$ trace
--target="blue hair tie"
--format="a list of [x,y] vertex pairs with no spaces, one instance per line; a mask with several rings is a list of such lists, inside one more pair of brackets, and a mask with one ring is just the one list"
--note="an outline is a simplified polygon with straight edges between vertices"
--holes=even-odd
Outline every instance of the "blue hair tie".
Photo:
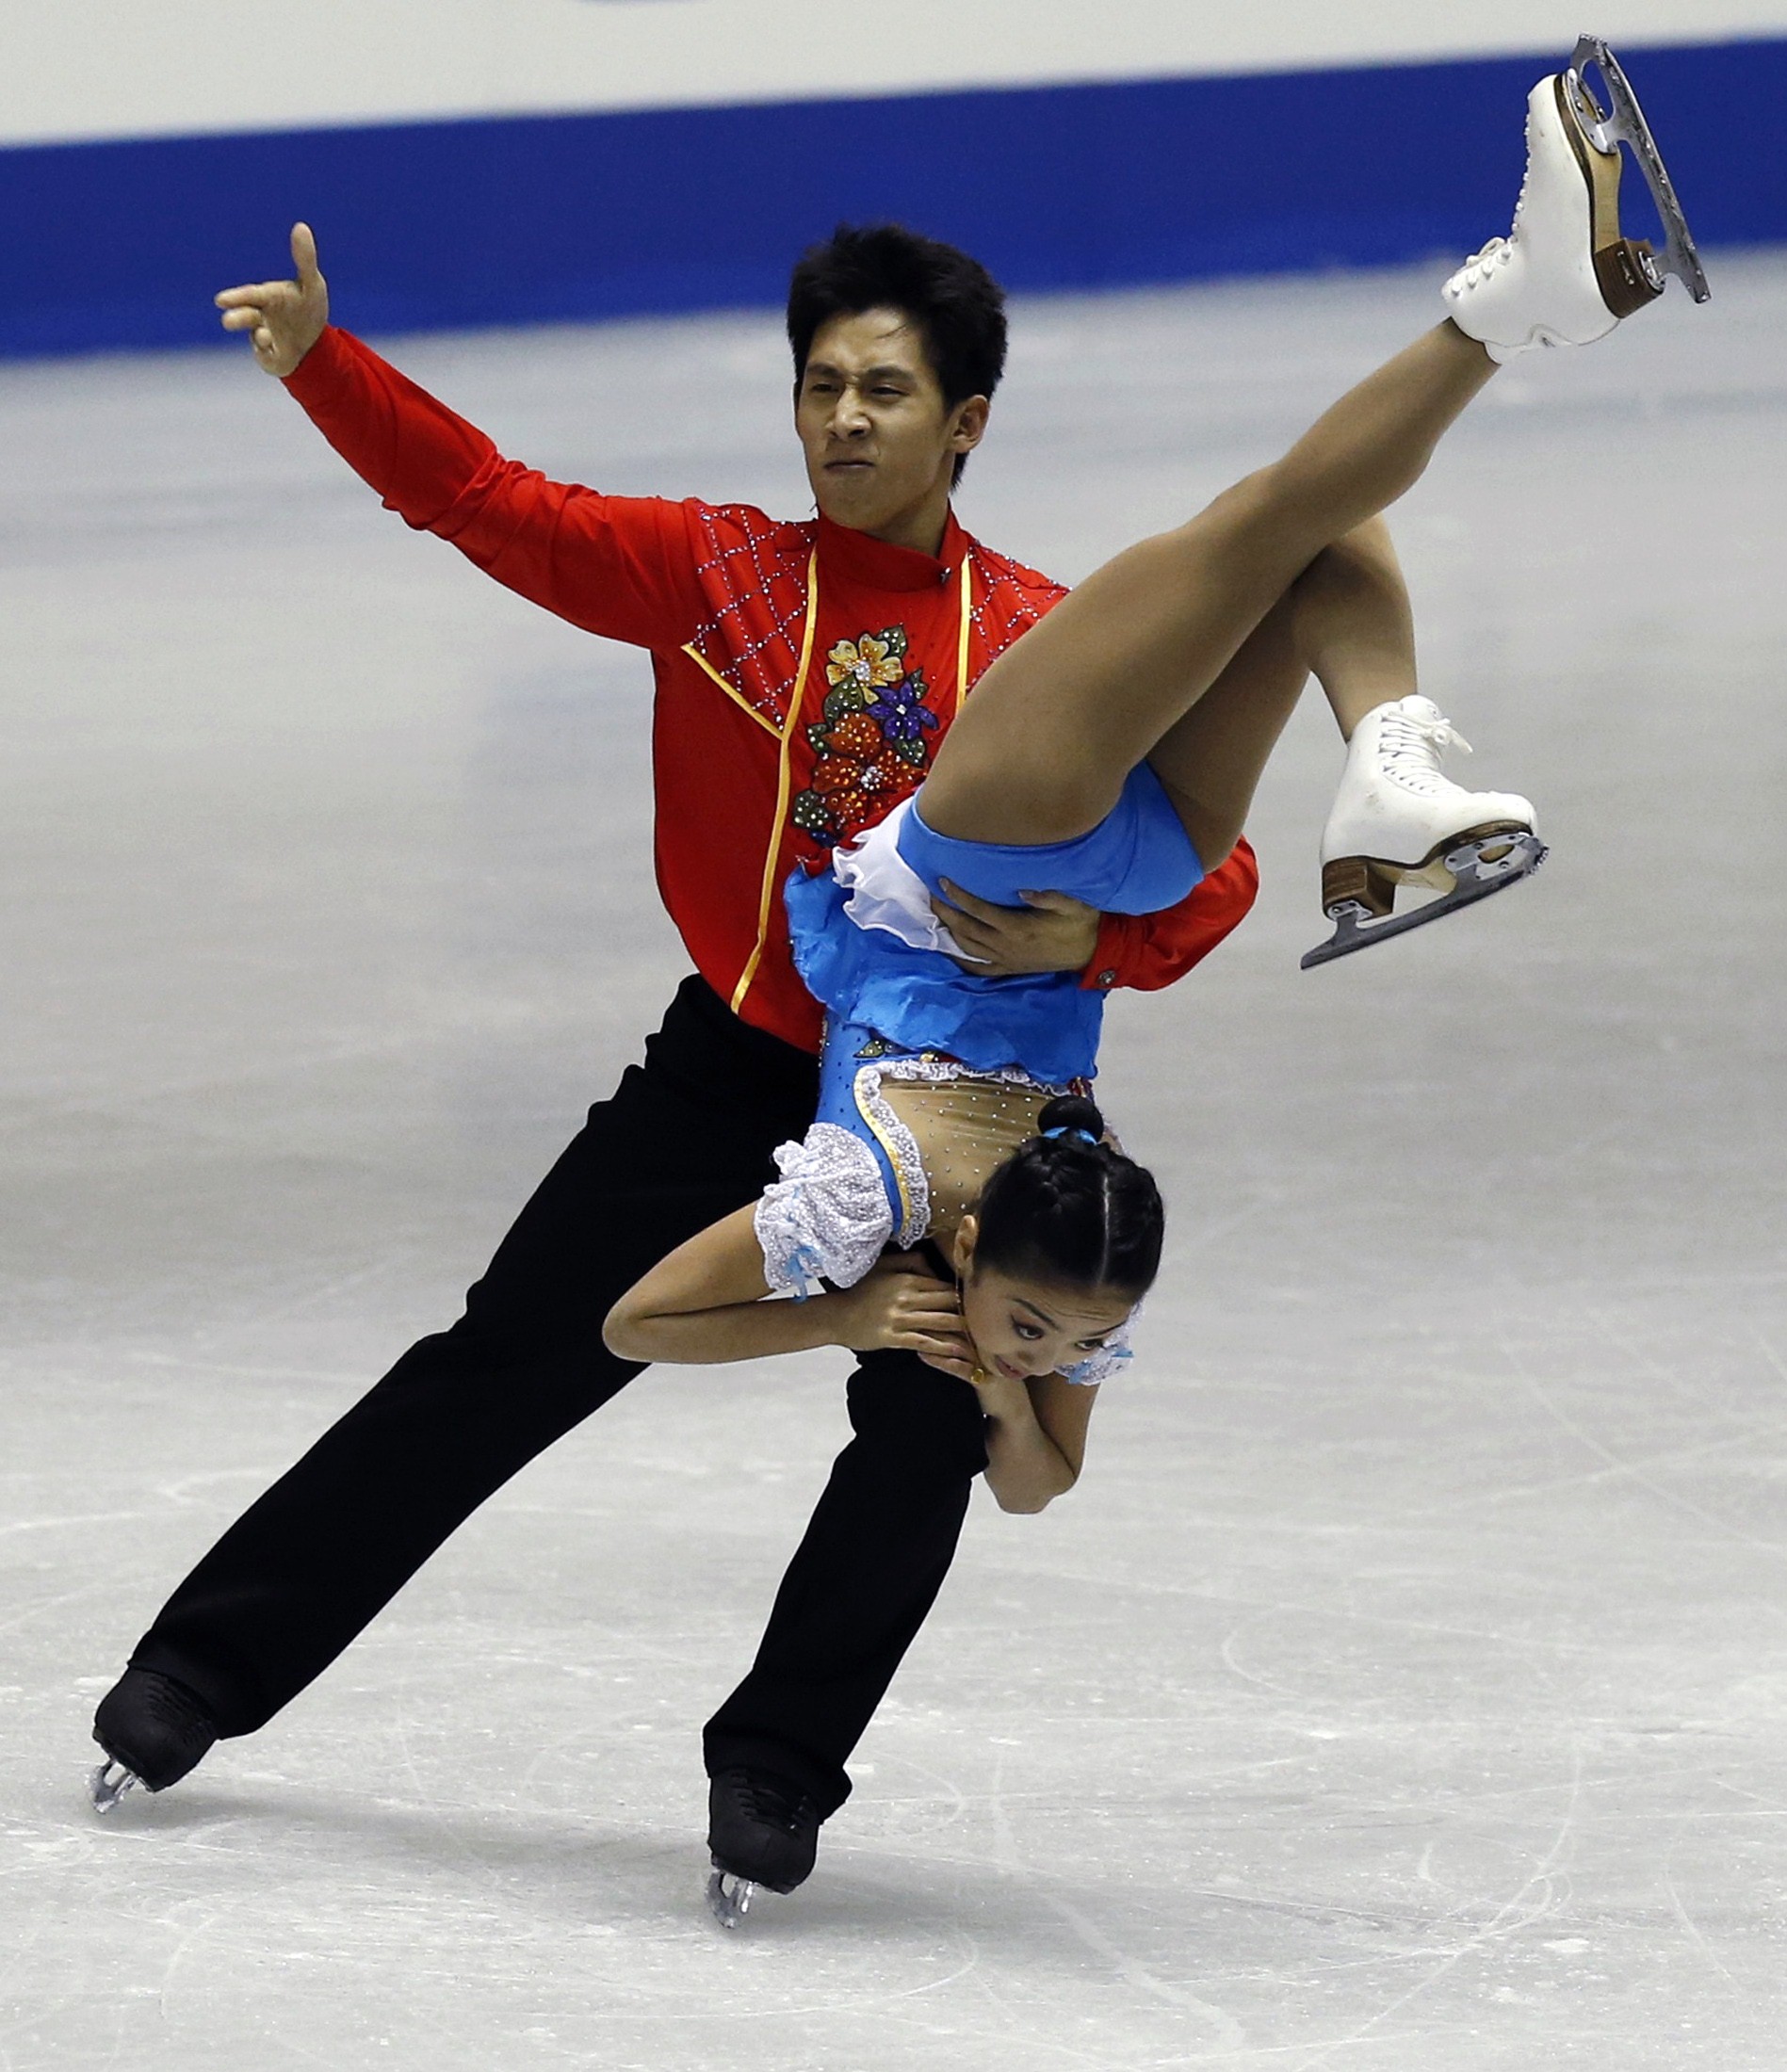
[[1099,1141],[1092,1132],[1080,1125],[1060,1125],[1040,1132],[1045,1139],[1056,1139],[1064,1137],[1076,1137],[1096,1147]]

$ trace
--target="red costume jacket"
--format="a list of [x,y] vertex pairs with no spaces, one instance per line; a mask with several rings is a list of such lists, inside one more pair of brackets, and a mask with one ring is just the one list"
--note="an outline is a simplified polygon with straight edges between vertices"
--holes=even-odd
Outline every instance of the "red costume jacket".
[[[813,865],[915,790],[967,686],[1064,593],[1063,587],[980,545],[950,517],[936,558],[885,543],[824,519],[782,523],[748,507],[618,497],[552,481],[499,456],[491,441],[343,331],[330,327],[285,384],[333,446],[413,526],[436,533],[505,585],[587,631],[650,650],[655,672],[656,869],[662,898],[701,975],[745,1020],[809,1051],[820,1047],[820,1012],[793,969],[780,887],[796,863]],[[1178,979],[1241,921],[1257,893],[1257,865],[1246,842],[1178,907],[1157,915],[1106,915],[1084,984],[1156,988]]]

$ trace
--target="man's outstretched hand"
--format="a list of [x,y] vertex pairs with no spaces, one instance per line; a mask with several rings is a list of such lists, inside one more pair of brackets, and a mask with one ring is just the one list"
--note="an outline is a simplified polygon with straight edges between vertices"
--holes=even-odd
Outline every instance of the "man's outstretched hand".
[[290,242],[297,279],[242,285],[220,292],[215,299],[225,330],[249,332],[257,361],[266,371],[281,379],[292,373],[328,325],[327,286],[318,269],[315,239],[309,226],[301,222],[293,226]]

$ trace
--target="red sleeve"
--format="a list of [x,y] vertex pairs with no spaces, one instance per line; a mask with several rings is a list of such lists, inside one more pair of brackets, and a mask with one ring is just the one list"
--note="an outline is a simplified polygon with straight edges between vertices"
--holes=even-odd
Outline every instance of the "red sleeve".
[[690,507],[659,499],[615,497],[555,481],[501,457],[492,442],[345,331],[330,326],[284,384],[340,456],[410,525],[446,539],[497,581],[585,630],[640,646],[668,650],[683,645],[703,619]]
[[1259,876],[1256,855],[1243,836],[1226,862],[1198,883],[1183,901],[1162,912],[1145,915],[1108,914],[1102,918],[1096,955],[1082,976],[1082,987],[1105,991],[1120,987],[1154,991],[1175,982],[1213,949],[1245,916],[1257,896]]

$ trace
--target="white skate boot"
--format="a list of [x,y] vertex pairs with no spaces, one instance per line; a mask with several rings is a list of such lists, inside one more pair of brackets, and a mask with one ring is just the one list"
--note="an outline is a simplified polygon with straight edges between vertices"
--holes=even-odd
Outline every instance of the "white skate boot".
[[[1445,283],[1441,299],[1457,328],[1483,343],[1499,364],[1533,348],[1589,343],[1661,296],[1667,272],[1681,277],[1697,303],[1711,295],[1693,241],[1648,126],[1620,68],[1603,42],[1584,37],[1565,72],[1540,81],[1528,98],[1526,172],[1509,237],[1493,239]],[[1623,236],[1617,214],[1622,139],[1631,147],[1651,192],[1665,234],[1661,262],[1649,243]],[[1612,112],[1603,110],[1588,87],[1584,68],[1592,62],[1600,73]]]
[[[1442,774],[1439,756],[1445,748],[1470,749],[1430,700],[1415,694],[1373,709],[1358,722],[1349,743],[1345,769],[1321,844],[1323,905],[1337,932],[1300,960],[1306,969],[1388,939],[1490,895],[1533,873],[1548,853],[1535,834],[1533,805],[1520,795],[1467,791]],[[1424,884],[1438,890],[1442,897],[1398,915],[1393,911],[1398,884]]]

